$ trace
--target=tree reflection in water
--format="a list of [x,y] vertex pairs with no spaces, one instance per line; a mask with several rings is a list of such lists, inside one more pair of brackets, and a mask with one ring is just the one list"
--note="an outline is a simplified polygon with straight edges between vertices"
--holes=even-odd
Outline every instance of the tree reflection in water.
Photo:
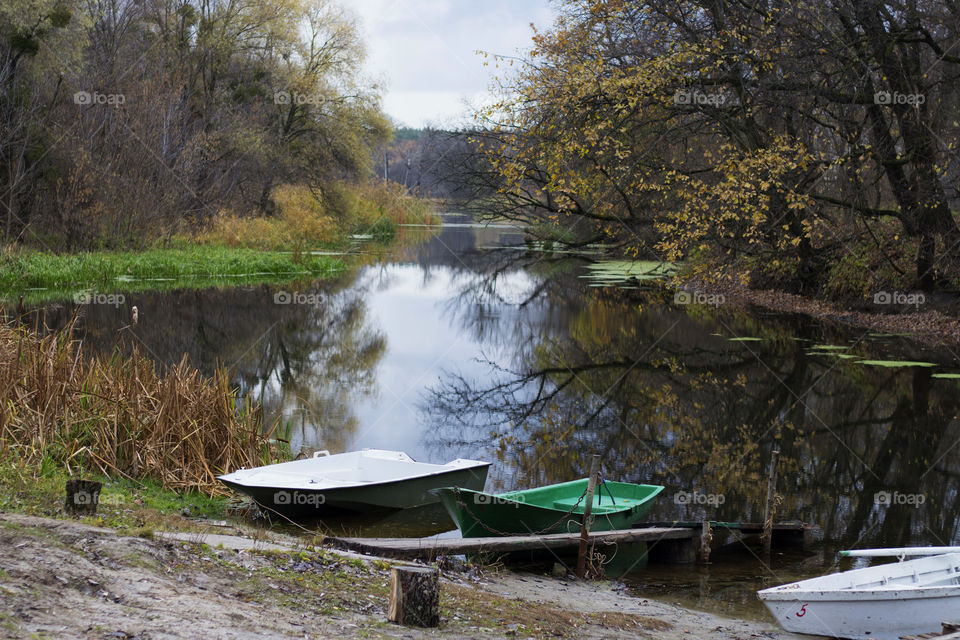
[[[465,442],[494,448],[500,489],[528,487],[585,476],[590,453],[602,454],[607,477],[668,486],[650,517],[655,520],[686,519],[762,520],[766,491],[766,470],[773,448],[780,450],[778,519],[801,519],[822,525],[827,538],[847,546],[957,543],[958,539],[958,381],[932,378],[929,369],[868,367],[836,356],[810,355],[810,347],[819,343],[849,344],[851,354],[865,355],[881,348],[871,336],[831,330],[800,318],[769,316],[735,309],[675,306],[663,294],[589,289],[574,277],[546,277],[526,305],[545,304],[554,322],[515,324],[507,331],[493,326],[477,300],[488,294],[489,283],[461,293],[454,302],[464,327],[486,336],[497,335],[517,347],[509,365],[490,357],[489,376],[474,380],[451,371],[434,387],[425,403],[436,445]],[[892,350],[917,351],[920,347],[904,342],[882,346],[886,358]],[[756,337],[758,341],[729,341],[734,337]],[[905,359],[931,359],[930,352]]]
[[[279,419],[295,450],[304,447],[343,450],[358,426],[349,396],[376,393],[374,371],[386,348],[384,336],[368,322],[363,290],[350,286],[353,275],[334,282],[305,283],[286,287],[286,293],[298,293],[297,300],[311,302],[277,304],[278,289],[265,286],[234,289],[127,294],[126,306],[91,305],[82,307],[78,334],[88,352],[127,352],[134,344],[162,366],[172,365],[185,356],[208,375],[217,365],[232,369],[235,382],[244,393],[263,401],[267,423]],[[48,305],[43,312],[48,328],[58,329],[68,321],[75,309],[73,305]],[[120,329],[129,323],[129,305],[137,305],[141,320],[134,329]]]

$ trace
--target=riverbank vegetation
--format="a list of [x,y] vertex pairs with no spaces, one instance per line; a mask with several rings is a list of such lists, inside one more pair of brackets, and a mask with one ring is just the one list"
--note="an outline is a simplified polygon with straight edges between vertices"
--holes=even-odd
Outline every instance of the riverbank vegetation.
[[214,476],[232,470],[269,463],[278,451],[270,445],[271,429],[263,429],[261,407],[239,397],[224,369],[205,377],[185,359],[164,371],[133,347],[128,356],[85,356],[71,329],[45,335],[4,323],[0,327],[0,462],[28,469],[61,468],[72,474],[95,473],[129,479],[150,478],[171,489],[196,489],[210,493],[224,492]]
[[957,154],[960,59],[953,53],[960,41],[960,20],[942,4],[778,2],[759,6],[728,2],[563,0],[555,26],[534,35],[532,51],[501,80],[500,101],[479,113],[485,127],[463,134],[470,148],[451,175],[467,190],[482,213],[513,218],[541,236],[575,247],[600,242],[620,256],[683,262],[696,277],[732,276],[756,286],[774,286],[808,294],[864,298],[884,288],[960,288],[960,228],[956,223],[958,160]]
[[[0,7],[0,236],[8,249],[53,252],[177,249],[194,244],[294,252],[343,244],[349,235],[391,236],[397,223],[429,221],[429,211],[400,188],[373,178],[374,157],[392,135],[390,123],[380,109],[378,88],[359,74],[365,54],[354,16],[334,2],[327,0],[243,0],[236,2],[85,3],[74,0],[13,1]],[[240,271],[247,273],[278,257],[240,253],[230,260],[254,260]]]
[[178,286],[222,285],[232,283],[311,276],[327,276],[340,272],[344,265],[333,256],[297,256],[291,252],[266,251],[210,245],[206,246],[191,246],[175,249],[150,249],[141,251],[89,252],[58,254],[36,251],[21,251],[8,253],[0,257],[0,292],[20,291],[32,288],[52,290],[54,294],[70,291],[80,292],[100,286],[116,290],[119,285],[125,291],[161,288],[166,281]]

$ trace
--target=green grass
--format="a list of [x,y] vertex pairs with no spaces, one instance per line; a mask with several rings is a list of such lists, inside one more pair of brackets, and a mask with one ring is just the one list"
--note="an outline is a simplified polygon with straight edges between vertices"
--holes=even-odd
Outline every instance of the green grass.
[[12,252],[0,257],[0,298],[15,299],[22,294],[29,303],[52,299],[65,299],[92,288],[127,292],[259,283],[278,283],[304,277],[330,276],[342,270],[345,265],[336,257],[301,254],[297,260],[290,252],[267,251],[245,248],[230,248],[213,244],[171,249],[154,248],[139,252],[89,252],[70,254],[58,254],[29,250]]
[[[165,516],[177,516],[187,508],[191,517],[223,518],[228,501],[225,497],[211,496],[195,491],[179,492],[163,488],[158,482],[148,479],[141,480],[113,479],[97,474],[82,474],[85,479],[103,482],[97,514],[92,523],[147,537],[152,525],[164,523]],[[71,476],[65,468],[51,461],[37,467],[22,465],[9,460],[0,462],[0,512],[14,512],[43,517],[63,517],[62,509],[66,482]]]

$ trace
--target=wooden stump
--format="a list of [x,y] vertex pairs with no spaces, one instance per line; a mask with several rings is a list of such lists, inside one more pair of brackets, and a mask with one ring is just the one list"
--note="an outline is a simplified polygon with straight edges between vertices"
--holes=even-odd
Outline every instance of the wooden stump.
[[391,576],[391,589],[388,620],[402,625],[426,627],[436,627],[439,623],[439,570],[425,567],[402,566],[393,568]]
[[66,493],[64,506],[67,514],[74,515],[95,515],[100,493],[102,486],[100,482],[77,479],[71,479],[66,482]]

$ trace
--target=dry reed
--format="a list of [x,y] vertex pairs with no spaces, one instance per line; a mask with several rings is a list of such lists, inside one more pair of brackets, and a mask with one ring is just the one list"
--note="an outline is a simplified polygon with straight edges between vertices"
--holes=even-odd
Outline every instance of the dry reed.
[[211,494],[225,491],[214,476],[243,466],[256,466],[271,461],[270,433],[263,432],[261,406],[237,397],[226,372],[218,369],[212,377],[204,376],[185,359],[164,373],[134,348],[129,356],[84,357],[71,325],[65,330],[44,336],[21,327],[0,322],[0,460],[10,460],[27,465],[40,465],[45,459],[64,466],[70,473],[99,471],[107,475],[134,478],[152,477],[171,489],[194,488]]

